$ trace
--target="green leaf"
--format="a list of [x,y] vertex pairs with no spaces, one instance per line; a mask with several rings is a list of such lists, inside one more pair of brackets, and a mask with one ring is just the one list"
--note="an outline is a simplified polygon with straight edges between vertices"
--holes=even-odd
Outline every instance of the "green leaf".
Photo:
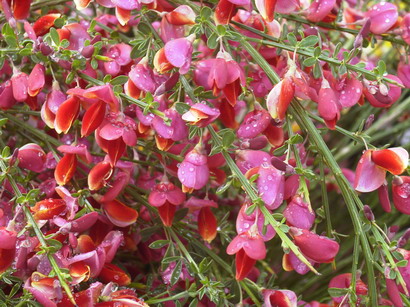
[[321,67],[319,63],[320,62],[316,62],[315,66],[314,64],[313,74],[315,79],[316,79],[320,78],[322,74]]
[[383,60],[379,60],[378,65],[378,69],[380,77],[381,76],[383,76],[386,71],[386,65],[384,61]]
[[312,47],[316,45],[319,41],[319,40],[318,36],[312,35],[309,36],[305,38],[301,41],[300,42],[299,46],[303,48],[304,47]]
[[175,105],[175,109],[176,109],[178,113],[183,114],[190,110],[191,107],[186,103],[181,102],[177,102]]
[[178,261],[171,275],[170,282],[170,283],[172,286],[176,284],[176,283],[179,279],[181,274],[182,268],[182,260]]
[[235,139],[235,134],[231,131],[233,130],[229,130],[225,133],[224,134],[222,140],[223,147],[227,149],[228,148],[231,146]]
[[208,38],[207,42],[207,46],[211,49],[216,49],[216,48],[218,45],[218,35],[216,33],[212,33]]
[[223,185],[218,187],[216,191],[216,194],[219,195],[223,194],[227,189],[231,186],[232,182],[231,180],[228,181],[223,184]]
[[155,241],[149,245],[149,248],[154,249],[159,249],[169,244],[170,242],[167,240],[158,240],[156,241]]
[[113,85],[121,85],[125,84],[128,80],[128,76],[123,75],[119,75],[121,76],[118,76],[111,80],[110,83]]
[[328,292],[331,297],[338,297],[346,295],[349,291],[349,288],[330,288],[329,287]]
[[293,145],[297,144],[301,144],[303,142],[303,138],[300,134],[296,134],[292,136],[288,141],[289,143]]
[[287,38],[288,40],[290,45],[295,46],[296,46],[297,42],[296,36],[292,33],[288,33]]
[[1,118],[0,121],[0,127],[1,127],[7,124],[8,120],[7,118]]
[[245,210],[246,215],[250,215],[254,212],[256,208],[256,204],[254,204],[250,206]]
[[402,260],[396,263],[397,267],[406,267],[408,263],[408,260]]
[[226,27],[223,25],[217,25],[216,29],[216,33],[217,32],[219,36],[225,36],[225,35],[227,31]]
[[320,47],[318,45],[314,50],[314,56],[317,58],[320,56],[322,51]]
[[50,34],[50,36],[54,44],[58,46],[60,45],[60,39],[59,35],[57,31],[54,27],[52,27],[49,32]]
[[201,10],[200,15],[204,21],[205,20],[206,20],[210,18],[210,17],[213,13],[213,12],[209,7],[205,6],[203,6]]

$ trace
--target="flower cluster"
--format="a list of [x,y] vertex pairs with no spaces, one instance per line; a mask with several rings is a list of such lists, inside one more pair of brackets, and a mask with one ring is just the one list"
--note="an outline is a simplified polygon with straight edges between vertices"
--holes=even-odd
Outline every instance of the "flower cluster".
[[410,302],[410,253],[408,224],[410,212],[409,141],[410,102],[410,65],[406,54],[410,40],[410,5],[389,2],[318,0],[220,0],[216,1],[154,0],[74,0],[71,6],[60,0],[4,0],[0,2],[2,30],[0,44],[0,183],[0,296],[6,305],[79,306],[231,306],[238,305],[273,306],[407,306]]

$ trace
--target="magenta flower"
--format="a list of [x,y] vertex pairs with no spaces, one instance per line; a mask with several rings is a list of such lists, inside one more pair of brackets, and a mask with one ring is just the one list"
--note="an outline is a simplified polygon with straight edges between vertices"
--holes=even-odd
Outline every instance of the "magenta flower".
[[11,108],[16,102],[15,97],[14,99],[13,91],[12,82],[9,80],[0,85],[0,107],[2,110],[6,110]]
[[247,216],[246,211],[248,207],[249,209],[250,204],[246,202],[241,208],[238,214],[236,221],[236,229],[237,233],[243,233],[249,231],[253,225],[257,224],[257,229],[259,234],[265,242],[271,240],[275,236],[276,232],[271,225],[267,225],[265,233],[264,228],[265,220],[264,216],[258,208],[251,214]]
[[208,157],[200,151],[202,150],[198,148],[194,148],[193,150],[188,153],[185,157],[183,162],[179,165],[178,170],[178,178],[182,184],[184,192],[191,192],[194,190],[198,190],[204,187],[207,183],[210,175],[209,168],[207,164]]
[[212,64],[211,68],[209,72],[208,81],[208,86],[213,89],[214,95],[217,95],[219,91],[222,91],[227,100],[232,106],[236,106],[237,97],[241,91],[241,86],[245,86],[245,79],[244,74],[241,68],[238,63],[233,60],[229,53],[222,51],[220,51],[215,59],[212,60]]
[[267,129],[271,121],[271,118],[268,112],[261,107],[257,105],[254,111],[247,114],[244,118],[237,132],[238,138],[248,139],[252,139]]
[[243,174],[244,174],[249,170],[253,168],[258,167],[264,163],[269,163],[271,159],[271,156],[267,153],[263,151],[255,150],[240,150],[236,152],[236,163]]
[[156,89],[157,85],[155,81],[152,69],[148,65],[148,59],[144,57],[140,62],[132,67],[129,73],[129,80],[125,86],[127,94],[137,99],[141,97],[139,96],[147,92],[154,93],[155,89]]
[[218,109],[209,107],[209,106],[204,103],[198,103],[191,106],[190,110],[185,113],[182,115],[182,119],[186,121],[192,125],[195,125],[199,127],[205,127],[216,120],[220,115],[220,111]]
[[304,202],[302,198],[298,196],[294,196],[283,212],[284,216],[288,225],[303,229],[309,230],[312,226],[314,222],[315,218],[315,214],[311,207],[305,202]]
[[306,18],[310,21],[313,22],[318,22],[324,19],[332,10],[335,6],[336,4],[336,0],[313,0],[308,9]]
[[336,94],[334,90],[330,86],[328,81],[324,78],[323,78],[321,87],[319,91],[318,104],[318,109],[320,116],[324,119],[327,126],[331,129],[335,129],[336,123],[340,117],[339,106],[339,102]]
[[392,186],[393,202],[397,210],[405,214],[406,214],[410,215],[410,177],[408,176],[402,176],[400,177],[396,177],[393,179]]
[[370,31],[375,34],[382,34],[388,31],[396,22],[398,18],[398,11],[396,5],[388,2],[383,1],[372,6],[368,11],[365,12],[365,17],[367,17],[371,20]]
[[255,174],[259,175],[256,182],[257,184],[259,194],[261,198],[264,202],[267,208],[271,210],[277,209],[282,203],[284,198],[284,191],[285,181],[283,172],[278,170],[270,164],[263,162],[261,166],[249,170],[245,175],[249,178]]
[[171,124],[169,125],[166,124],[163,119],[157,116],[152,120],[152,126],[158,134],[161,137],[165,139],[170,139],[173,141],[179,141],[184,139],[188,137],[188,128],[185,123],[180,114],[174,109],[168,109],[164,111],[167,118],[171,119]]
[[357,166],[356,171],[354,186],[355,189],[360,192],[370,192],[379,188],[385,182],[386,170],[395,175],[400,175],[407,168],[409,156],[408,152],[404,149],[400,147],[392,148],[380,150],[366,150],[363,154]]
[[297,296],[293,291],[287,290],[272,290],[266,289],[262,291],[262,293],[264,300],[264,307],[272,307],[281,306],[292,307],[296,307],[298,302]]
[[179,74],[185,74],[189,71],[191,63],[191,59],[193,50],[192,44],[195,39],[195,35],[192,34],[186,38],[178,38],[167,42],[164,47],[159,50],[156,54],[154,60],[154,66],[157,71],[162,74],[174,68],[179,68]]
[[[351,283],[352,275],[351,273],[344,273],[346,274],[341,274],[334,277],[332,279],[329,284],[329,288],[338,288],[345,289],[349,288]],[[356,294],[366,296],[368,291],[367,286],[360,278],[357,278],[356,283]],[[333,301],[337,303],[341,303],[344,297],[340,296],[341,297],[332,297]],[[357,302],[360,303],[360,297]]]
[[18,152],[19,166],[26,169],[30,170],[34,172],[41,173],[45,169],[46,155],[42,148],[38,145],[33,143],[29,143],[21,147]]
[[136,132],[137,125],[133,119],[127,116],[122,113],[118,113],[110,112],[105,118],[98,131],[99,136],[104,139],[108,141],[118,140],[116,139],[122,138],[125,144],[129,146],[135,146],[137,141],[137,137]]
[[148,202],[153,206],[158,208],[158,212],[161,219],[164,225],[168,227],[172,225],[173,220],[177,206],[182,204],[186,198],[185,194],[182,192],[180,188],[171,183],[165,178],[164,178],[162,182],[156,185],[152,190],[148,198]]
[[256,231],[255,226],[252,229],[246,232],[237,235],[231,242],[228,246],[226,251],[228,255],[236,254],[236,279],[241,280],[245,278],[249,273],[252,269],[256,262],[256,260],[260,260],[266,258],[266,247],[264,242],[262,238]]
[[[407,64],[403,61],[401,61],[398,66],[397,70],[397,74],[400,79],[405,87],[408,88],[410,88],[410,64]],[[408,14],[409,16],[409,22],[410,20],[410,14]]]
[[294,238],[296,244],[304,255],[309,258],[316,262],[321,263],[329,263],[333,261],[337,254],[339,250],[339,245],[337,242],[330,239],[324,236],[320,236],[314,233],[304,229],[299,229],[291,226],[291,232]]
[[[388,86],[383,84],[379,84],[375,81],[367,81],[367,79],[364,83],[365,86],[363,91],[367,100],[369,101],[372,106],[380,108],[388,108],[400,98],[401,93],[401,89],[399,86],[392,84],[388,84]],[[396,76],[388,74],[385,77],[393,80],[400,84],[403,82]]]
[[[291,251],[287,254],[284,254],[283,257],[282,265],[284,270],[289,272],[294,270],[297,274],[304,275],[310,272],[310,268],[304,263]],[[309,259],[308,260],[309,262],[312,266],[316,264],[313,260]]]

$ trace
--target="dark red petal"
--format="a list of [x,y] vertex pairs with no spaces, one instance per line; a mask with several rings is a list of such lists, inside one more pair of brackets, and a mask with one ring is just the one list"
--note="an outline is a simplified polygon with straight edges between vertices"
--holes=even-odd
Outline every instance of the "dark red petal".
[[203,239],[209,243],[216,237],[217,233],[217,220],[215,216],[211,210],[210,207],[203,207],[202,209],[201,207],[198,217],[198,229],[199,233]]
[[135,223],[138,217],[138,212],[135,210],[129,207],[117,200],[114,200],[103,204],[103,207],[106,214],[110,221],[115,225],[119,227],[125,227]]
[[30,208],[33,213],[34,211],[34,218],[37,220],[48,220],[61,213],[66,209],[66,202],[62,199],[46,199],[36,203],[34,207]]
[[247,255],[243,249],[240,249],[236,255],[236,280],[240,281],[241,280],[242,280],[247,276],[254,266],[256,262],[257,261],[253,259],[247,256]]
[[62,159],[58,163],[54,173],[54,175],[56,182],[60,185],[64,185],[68,183],[70,181],[74,174],[76,170],[77,166],[77,159],[75,154],[65,154]]
[[82,120],[81,132],[81,136],[84,137],[88,136],[98,128],[103,121],[104,119],[106,108],[106,104],[104,101],[100,100],[95,103],[91,105],[85,113]]
[[215,19],[217,24],[228,24],[230,20],[234,15],[236,10],[236,5],[231,2],[227,0],[220,0],[215,10]]
[[106,182],[111,175],[112,173],[112,167],[110,163],[105,161],[103,161],[98,163],[93,167],[88,175],[88,186],[90,190],[98,190],[105,186]]
[[122,270],[122,269],[115,265],[110,263],[106,263],[98,277],[100,278],[102,282],[106,283],[113,282],[119,285],[120,286],[126,286],[130,284],[131,283],[131,279],[129,275]]
[[176,206],[171,204],[168,202],[165,203],[165,204],[159,207],[158,208],[158,212],[161,219],[164,225],[165,226],[169,227],[172,226],[173,219],[176,211]]
[[31,0],[14,0],[13,3],[13,12],[15,19],[19,20],[23,19],[27,19],[29,17],[30,11]]
[[61,16],[61,14],[49,14],[42,16],[34,22],[33,27],[34,32],[37,36],[41,36],[47,33],[48,33],[49,29],[54,25],[55,20]]
[[62,103],[58,109],[56,114],[55,123],[55,130],[59,133],[67,133],[71,127],[74,121],[77,117],[79,113],[80,107],[80,102],[77,97],[73,96]]

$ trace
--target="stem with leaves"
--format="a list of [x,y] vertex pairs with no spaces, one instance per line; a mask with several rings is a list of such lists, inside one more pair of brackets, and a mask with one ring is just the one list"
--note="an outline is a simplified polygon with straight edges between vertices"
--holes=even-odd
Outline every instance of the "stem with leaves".
[[[53,254],[48,251],[49,246],[44,235],[35,220],[29,209],[26,204],[22,204],[22,209],[30,226],[32,227],[39,241],[42,246],[46,251],[47,258],[49,261],[62,287],[65,291],[68,297],[72,304],[76,305],[73,295],[69,286],[65,280],[61,271],[56,261],[53,256]],[[6,177],[10,184],[17,198],[21,197],[23,196],[15,181],[13,177],[9,174],[8,169],[3,159],[0,159],[0,167],[3,173],[6,174]]]

